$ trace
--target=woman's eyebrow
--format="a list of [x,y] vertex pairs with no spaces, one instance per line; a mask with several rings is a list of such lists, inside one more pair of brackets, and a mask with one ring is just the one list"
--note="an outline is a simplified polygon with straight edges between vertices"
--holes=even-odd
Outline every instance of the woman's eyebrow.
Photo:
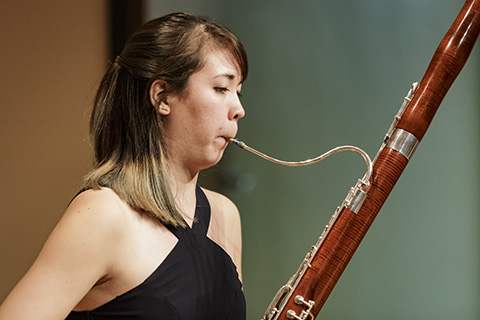
[[225,77],[229,79],[230,80],[234,80],[236,76],[234,74],[228,73],[223,73],[219,74],[215,76],[214,77],[214,78]]

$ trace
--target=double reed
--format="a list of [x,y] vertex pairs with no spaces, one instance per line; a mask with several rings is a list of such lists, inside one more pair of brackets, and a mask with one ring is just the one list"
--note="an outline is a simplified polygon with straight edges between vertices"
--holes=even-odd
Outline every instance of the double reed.
[[[374,160],[372,170],[365,175],[349,193],[342,205],[337,209],[317,242],[301,264],[296,274],[280,289],[265,313],[263,319],[315,319],[353,255],[410,159],[418,144],[426,132],[441,102],[455,79],[463,67],[472,49],[480,31],[480,0],[467,0],[459,14],[438,47],[420,83],[414,84],[385,138],[383,144]],[[242,142],[231,138],[232,142],[261,156],[268,157],[248,147]],[[269,158],[275,162],[290,165],[297,165]],[[298,164],[303,165],[316,161],[312,159]],[[360,151],[368,164],[370,159]],[[349,150],[355,147],[344,147]]]

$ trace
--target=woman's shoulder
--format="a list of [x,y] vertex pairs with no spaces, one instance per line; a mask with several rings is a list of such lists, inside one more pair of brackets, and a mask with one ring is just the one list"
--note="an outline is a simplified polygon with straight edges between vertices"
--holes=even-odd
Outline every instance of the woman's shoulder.
[[101,249],[103,246],[108,247],[122,236],[123,230],[126,224],[128,205],[122,201],[114,191],[108,188],[101,188],[99,189],[88,189],[78,194],[71,202],[56,227],[56,231],[69,233],[78,237],[83,243],[90,243],[95,247]]
[[122,215],[122,203],[113,191],[103,188],[99,190],[89,190],[81,193],[73,199],[60,220],[48,238],[36,260],[30,269],[12,292],[5,313],[14,312],[18,305],[24,306],[25,299],[32,302],[28,307],[23,309],[24,318],[32,318],[33,314],[43,313],[48,314],[53,318],[64,318],[86,294],[90,291],[92,287],[102,279],[107,279],[114,264],[117,260],[119,244],[123,238],[121,229],[123,224],[117,216]]
[[98,189],[88,189],[78,194],[71,202],[64,214],[61,220],[70,221],[69,226],[75,228],[83,228],[89,232],[92,236],[96,236],[98,241],[102,241],[107,245],[117,242],[117,245],[128,240],[132,231],[132,227],[142,214],[134,209],[129,205],[112,189],[106,187],[102,187]]
[[203,189],[210,203],[211,209],[211,219],[208,234],[208,236],[228,253],[237,267],[240,279],[241,279],[241,262],[242,246],[241,225],[240,214],[235,204],[227,197],[219,193],[207,189]]
[[126,236],[128,233],[128,227],[131,214],[128,205],[120,199],[118,195],[112,190],[108,188],[101,188],[99,189],[90,189],[82,192],[75,197],[71,202],[54,230],[54,234],[60,239],[68,237],[75,241],[82,242],[84,249],[87,247],[91,252],[110,260],[118,249],[118,245],[125,241]]
[[212,215],[216,216],[220,215],[222,217],[216,217],[221,219],[231,220],[231,222],[240,222],[239,212],[235,204],[227,197],[217,192],[202,188],[209,201],[211,208]]
[[92,212],[100,209],[100,212],[104,212],[107,214],[122,208],[124,205],[123,201],[120,198],[112,189],[106,187],[102,187],[98,189],[89,189],[83,190],[74,197],[70,204],[68,209],[75,209],[80,210],[85,209]]

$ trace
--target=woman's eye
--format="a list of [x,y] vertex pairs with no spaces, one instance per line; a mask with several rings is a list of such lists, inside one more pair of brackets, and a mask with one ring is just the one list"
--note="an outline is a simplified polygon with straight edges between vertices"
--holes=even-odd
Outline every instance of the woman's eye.
[[237,95],[239,99],[240,97],[240,99],[244,96],[240,93],[242,92],[237,91]]
[[228,91],[229,90],[225,87],[214,87],[215,90],[220,93],[224,93]]

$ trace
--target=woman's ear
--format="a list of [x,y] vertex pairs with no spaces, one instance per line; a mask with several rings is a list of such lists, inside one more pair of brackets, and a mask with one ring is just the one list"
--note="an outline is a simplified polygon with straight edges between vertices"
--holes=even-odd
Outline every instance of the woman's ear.
[[152,104],[157,110],[160,114],[164,115],[168,115],[170,112],[170,108],[166,100],[164,93],[167,88],[167,83],[163,80],[157,79],[151,84],[149,92],[150,98],[150,100]]

